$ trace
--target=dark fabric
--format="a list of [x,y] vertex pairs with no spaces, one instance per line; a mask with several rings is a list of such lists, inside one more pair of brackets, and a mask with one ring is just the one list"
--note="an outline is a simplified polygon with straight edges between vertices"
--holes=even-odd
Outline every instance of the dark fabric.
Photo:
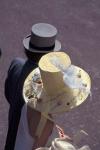
[[2,53],[1,50],[0,48],[0,50],[0,58]]
[[24,103],[24,100],[22,94],[23,85],[25,80],[28,75],[33,69],[37,67],[37,66],[33,61],[29,60],[25,61],[26,60],[19,58],[15,58],[17,59],[13,60],[10,66],[8,71],[8,75],[5,82],[5,95],[9,104],[10,104],[8,123],[8,130],[6,142],[5,146],[5,150],[14,150],[15,143],[16,139],[17,132],[20,119],[22,107]]

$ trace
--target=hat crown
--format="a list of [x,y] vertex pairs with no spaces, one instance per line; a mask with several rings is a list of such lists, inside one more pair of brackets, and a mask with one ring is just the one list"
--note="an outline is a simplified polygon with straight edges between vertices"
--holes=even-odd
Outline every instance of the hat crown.
[[52,25],[45,23],[39,23],[37,24],[36,24],[32,26],[31,35],[30,43],[34,46],[41,47],[45,47],[43,48],[47,47],[51,47],[55,45],[55,41],[57,33],[57,29]]
[[[68,68],[71,64],[71,62],[70,58],[66,53],[62,52],[53,52],[49,53],[43,56],[42,57],[39,62],[39,66],[41,74],[41,77],[43,82],[44,88],[45,88],[47,93],[49,94],[47,95],[54,96],[59,93],[61,92],[61,91],[65,86],[64,82],[63,81],[63,75],[59,69],[55,66],[53,65],[52,60],[53,59],[57,58],[63,66],[64,68]],[[53,87],[52,85],[53,83]],[[47,84],[48,83],[50,84]]]
[[52,25],[45,23],[39,23],[32,26],[32,32],[36,35],[40,37],[52,37],[56,35],[57,33],[57,29]]

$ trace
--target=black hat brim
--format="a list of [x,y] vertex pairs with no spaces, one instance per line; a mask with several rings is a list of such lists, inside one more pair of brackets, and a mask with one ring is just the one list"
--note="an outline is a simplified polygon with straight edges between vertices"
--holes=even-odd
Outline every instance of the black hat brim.
[[53,49],[49,50],[41,50],[31,47],[29,43],[30,43],[30,41],[31,35],[26,36],[23,40],[23,44],[25,49],[34,53],[47,53],[53,51],[60,51],[61,49],[61,45],[60,41],[56,40],[55,41],[55,45]]

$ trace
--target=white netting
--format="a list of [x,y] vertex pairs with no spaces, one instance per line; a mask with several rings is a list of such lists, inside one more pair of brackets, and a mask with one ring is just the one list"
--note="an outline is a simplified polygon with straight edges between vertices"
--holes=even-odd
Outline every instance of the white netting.
[[86,88],[86,87],[82,82],[81,75],[81,71],[80,69],[78,73],[74,65],[70,65],[70,66],[66,68],[61,62],[59,58],[56,56],[55,56],[50,59],[51,63],[57,67],[63,74],[63,80],[65,84],[71,88],[76,89],[84,90],[88,93],[90,93],[90,89]]

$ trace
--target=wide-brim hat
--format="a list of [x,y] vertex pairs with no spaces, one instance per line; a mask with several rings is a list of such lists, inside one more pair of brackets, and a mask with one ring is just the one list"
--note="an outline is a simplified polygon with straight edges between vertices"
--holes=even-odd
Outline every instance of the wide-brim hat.
[[[39,68],[34,69],[27,78],[24,84],[23,91],[23,95],[26,102],[30,102],[30,106],[41,112],[45,114],[46,113],[53,114],[65,112],[71,110],[71,109],[76,107],[83,103],[85,101],[89,94],[91,86],[91,81],[90,77],[87,72],[86,72],[81,68],[77,66],[73,65],[73,74],[71,74],[71,71],[70,68],[68,73],[66,70],[67,74],[65,75],[72,75],[72,79],[73,79],[73,75],[75,72],[75,82],[79,82],[78,85],[82,84],[81,85],[80,87],[73,88],[71,84],[71,87],[68,82],[66,84],[63,77],[64,75],[60,69],[62,67],[64,72],[64,69],[72,67],[71,66],[71,62],[70,58],[66,53],[62,52],[52,52],[42,56],[42,57],[39,62]],[[57,61],[57,65],[59,66],[59,70],[51,61],[54,57],[55,61],[58,58],[60,62],[60,66]],[[37,101],[37,97],[39,98]]]
[[61,45],[60,41],[56,39],[58,31],[57,31],[56,27],[53,26],[53,25],[45,23],[38,23],[33,25],[31,30],[31,34],[26,36],[23,40],[23,44],[25,49],[31,52],[38,53],[46,53],[54,51],[59,51],[61,49]]

